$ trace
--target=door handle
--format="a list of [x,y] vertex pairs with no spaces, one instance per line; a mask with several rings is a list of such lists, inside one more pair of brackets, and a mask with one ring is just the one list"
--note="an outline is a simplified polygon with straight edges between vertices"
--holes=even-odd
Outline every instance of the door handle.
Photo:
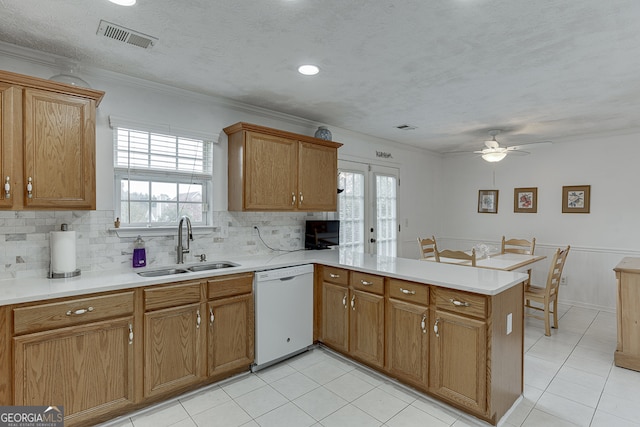
[[375,238],[371,238],[370,241],[372,243],[376,243],[376,239]]
[[351,306],[352,310],[355,310],[355,295],[353,295],[351,299]]

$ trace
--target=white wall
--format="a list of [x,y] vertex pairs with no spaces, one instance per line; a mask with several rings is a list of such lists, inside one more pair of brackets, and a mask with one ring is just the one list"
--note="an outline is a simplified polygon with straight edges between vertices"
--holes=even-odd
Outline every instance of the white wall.
[[[637,195],[639,180],[637,161],[640,157],[640,131],[634,134],[602,136],[587,136],[578,139],[557,141],[551,146],[536,148],[527,156],[511,156],[499,163],[490,164],[475,156],[449,157],[443,160],[444,204],[445,210],[439,244],[463,248],[481,242],[498,244],[502,236],[537,239],[536,253],[550,256],[555,248],[568,245],[572,247],[564,269],[569,283],[561,288],[560,299],[566,302],[610,309],[615,309],[615,276],[612,270],[623,256],[640,256],[640,225],[637,220],[640,209],[640,199]],[[591,185],[591,205],[589,214],[562,214],[562,187],[566,185]],[[516,187],[538,187],[538,210],[536,214],[513,213],[513,192]],[[499,189],[499,214],[477,214],[477,198],[479,189]],[[537,264],[534,270],[534,281],[544,284],[549,264],[548,260]]]

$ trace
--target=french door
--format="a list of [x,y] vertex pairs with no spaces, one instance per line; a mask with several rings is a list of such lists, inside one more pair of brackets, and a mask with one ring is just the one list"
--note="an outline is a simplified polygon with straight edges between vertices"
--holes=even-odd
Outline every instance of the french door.
[[340,245],[361,252],[380,255],[397,256],[397,235],[398,231],[397,210],[397,197],[399,182],[399,173],[398,169],[376,165],[340,160],[338,164],[339,173],[338,188],[343,191],[338,195],[338,212],[341,223],[340,232]]

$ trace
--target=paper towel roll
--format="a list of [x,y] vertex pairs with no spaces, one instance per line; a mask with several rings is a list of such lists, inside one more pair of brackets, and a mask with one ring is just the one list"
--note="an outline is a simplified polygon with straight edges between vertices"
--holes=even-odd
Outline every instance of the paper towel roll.
[[50,235],[51,257],[51,273],[73,273],[76,269],[76,236],[75,231],[52,231]]

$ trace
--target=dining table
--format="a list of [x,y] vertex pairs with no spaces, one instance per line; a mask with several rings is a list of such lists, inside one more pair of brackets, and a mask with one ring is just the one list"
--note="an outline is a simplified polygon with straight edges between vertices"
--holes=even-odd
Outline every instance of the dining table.
[[[531,268],[531,265],[546,258],[546,256],[540,255],[534,255],[511,253],[499,253],[495,254],[490,254],[476,259],[476,268],[482,268],[508,271],[525,272]],[[440,262],[447,263],[471,266],[471,261],[440,257]],[[426,261],[436,261],[435,257],[423,258]]]

